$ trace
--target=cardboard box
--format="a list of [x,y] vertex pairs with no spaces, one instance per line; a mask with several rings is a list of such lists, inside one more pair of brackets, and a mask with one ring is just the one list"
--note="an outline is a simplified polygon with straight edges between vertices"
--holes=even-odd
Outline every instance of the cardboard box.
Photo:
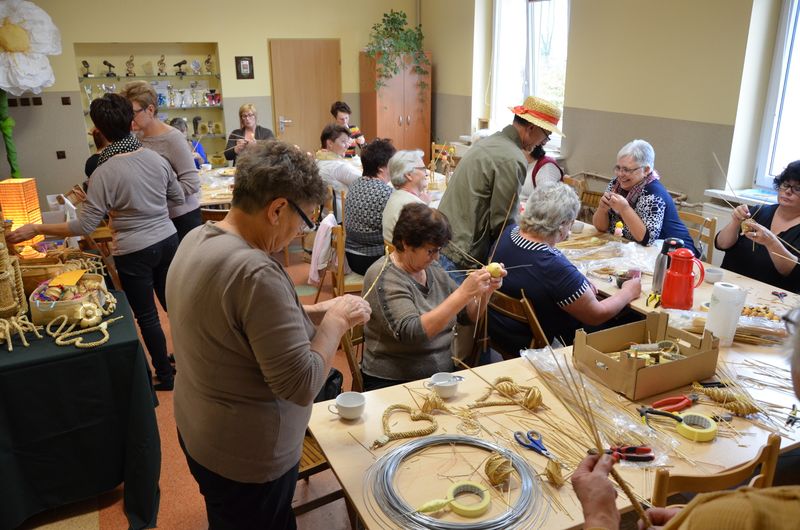
[[[706,330],[702,337],[668,326],[668,313],[648,313],[646,320],[588,334],[581,329],[576,332],[573,348],[574,362],[586,373],[606,386],[634,401],[673,390],[710,377],[715,374],[719,349],[719,340]],[[628,350],[632,344],[656,343],[662,340],[672,340],[679,344],[680,352],[685,358],[647,366],[645,359],[621,354],[618,360],[606,354]]]

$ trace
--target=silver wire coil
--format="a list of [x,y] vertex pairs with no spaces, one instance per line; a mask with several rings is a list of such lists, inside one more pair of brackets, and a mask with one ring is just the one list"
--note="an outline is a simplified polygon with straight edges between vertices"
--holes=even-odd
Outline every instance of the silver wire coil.
[[[516,454],[494,443],[477,438],[459,435],[442,435],[422,438],[405,443],[385,455],[374,464],[368,473],[364,485],[365,491],[364,499],[368,501],[370,484],[375,484],[371,491],[375,502],[388,517],[402,529],[461,530],[499,530],[535,527],[538,520],[543,516],[546,505],[543,501],[542,490],[534,471],[525,460]],[[519,495],[513,506],[502,514],[491,519],[480,521],[472,520],[464,523],[440,520],[418,512],[397,493],[394,486],[394,476],[403,461],[420,450],[435,446],[449,444],[458,444],[476,447],[492,452],[496,452],[510,460],[520,479]]]

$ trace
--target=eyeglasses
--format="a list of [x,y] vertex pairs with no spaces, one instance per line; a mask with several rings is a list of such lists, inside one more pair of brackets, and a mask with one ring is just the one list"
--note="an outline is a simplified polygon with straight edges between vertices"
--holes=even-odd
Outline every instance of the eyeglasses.
[[436,248],[429,249],[425,249],[428,255],[428,257],[432,257],[435,255],[439,254],[440,250],[441,252],[441,247],[434,247]]
[[426,176],[430,173],[428,173],[428,168],[423,166],[419,167],[415,167],[414,170],[419,170],[423,171]]
[[800,195],[800,185],[792,185],[788,182],[784,182],[780,184],[779,188],[783,191],[787,191],[791,190],[793,194],[798,195]]
[[148,107],[143,107],[145,108],[133,109],[133,111],[134,115],[135,115],[146,110],[147,108]]
[[613,168],[613,169],[615,173],[620,173],[624,175],[628,175],[640,169],[643,166],[639,166],[635,168],[628,168],[617,165],[616,164]]
[[798,323],[800,323],[800,307],[791,310],[781,317],[783,321],[787,331],[792,336],[797,330]]
[[308,227],[310,229],[314,229],[315,225],[311,220],[295,202],[287,198],[287,201],[296,212],[301,218]]
[[255,114],[251,113],[246,113],[239,116],[241,117],[239,118],[243,119],[247,118],[251,118],[255,117]]
[[539,145],[543,145],[549,142],[552,134],[552,132],[545,129],[541,127],[538,128],[544,133],[545,137],[545,140]]

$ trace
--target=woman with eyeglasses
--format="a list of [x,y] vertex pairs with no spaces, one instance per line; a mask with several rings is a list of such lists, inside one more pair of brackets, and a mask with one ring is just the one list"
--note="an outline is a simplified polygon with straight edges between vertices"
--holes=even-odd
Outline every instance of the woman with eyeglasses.
[[613,233],[617,222],[623,222],[623,237],[646,246],[651,245],[655,240],[676,237],[684,241],[684,246],[700,257],[687,228],[679,218],[673,199],[660,181],[660,176],[654,167],[655,152],[652,146],[644,140],[636,139],[624,146],[617,155],[617,163],[614,167],[615,177],[609,184],[593,216],[593,224],[598,231]]
[[365,325],[365,344],[362,362],[362,372],[365,390],[370,390],[428,377],[435,373],[453,371],[452,351],[453,331],[457,322],[463,324],[476,321],[486,309],[488,299],[502,284],[506,271],[501,269],[499,277],[493,277],[485,267],[471,272],[458,287],[438,262],[440,248],[449,242],[452,236],[449,223],[444,214],[421,203],[413,203],[403,206],[394,229],[392,243],[397,250],[370,266],[364,278],[364,292],[372,310],[371,320]]
[[241,106],[239,110],[240,128],[231,132],[229,136],[224,154],[226,159],[231,161],[236,165],[237,156],[249,145],[253,144],[259,141],[271,140],[276,139],[273,131],[267,128],[257,125],[257,113],[254,104],[247,103]]
[[422,151],[418,150],[413,151],[401,150],[394,154],[389,161],[388,168],[390,182],[395,188],[385,206],[382,217],[383,237],[384,241],[389,242],[393,241],[393,230],[403,207],[410,203],[421,203],[426,204],[430,201],[426,193],[429,181],[427,169],[424,164]]
[[778,193],[777,204],[755,208],[753,212],[747,205],[741,204],[732,211],[732,221],[717,233],[714,247],[725,252],[721,267],[791,292],[800,293],[800,269],[797,265],[800,246],[800,159],[789,164],[781,174],[774,179],[773,184]]

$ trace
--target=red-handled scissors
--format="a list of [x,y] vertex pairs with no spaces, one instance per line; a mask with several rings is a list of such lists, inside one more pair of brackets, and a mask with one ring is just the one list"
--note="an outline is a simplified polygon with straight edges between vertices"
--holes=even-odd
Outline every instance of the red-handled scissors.
[[653,403],[651,408],[653,408],[669,412],[677,412],[688,408],[694,404],[699,398],[698,394],[691,394],[674,396],[665,398]]

